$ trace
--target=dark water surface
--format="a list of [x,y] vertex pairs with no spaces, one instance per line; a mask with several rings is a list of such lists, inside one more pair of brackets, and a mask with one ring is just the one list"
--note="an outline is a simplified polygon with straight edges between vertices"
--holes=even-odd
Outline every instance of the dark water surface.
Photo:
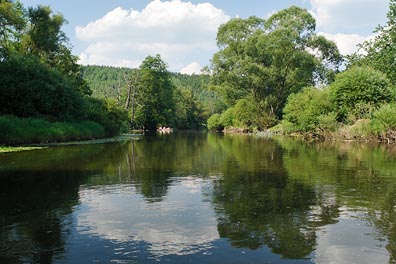
[[141,139],[105,144],[59,147],[27,152],[0,154],[0,263],[269,263],[395,263],[396,257],[396,150],[386,146],[351,143],[310,143],[281,138],[259,138],[248,136],[225,136],[202,133],[177,133],[170,135],[145,137]]

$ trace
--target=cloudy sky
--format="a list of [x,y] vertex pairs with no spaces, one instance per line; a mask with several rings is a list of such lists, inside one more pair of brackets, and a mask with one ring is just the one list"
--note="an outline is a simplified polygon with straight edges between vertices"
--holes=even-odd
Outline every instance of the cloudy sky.
[[199,72],[203,66],[208,65],[213,54],[217,51],[216,42],[216,35],[218,26],[235,17],[246,18],[253,15],[265,18],[277,11],[295,5],[305,8],[313,14],[317,22],[317,32],[335,41],[343,54],[348,54],[356,50],[356,44],[361,42],[370,37],[375,27],[386,22],[386,14],[388,10],[389,0],[209,0],[101,0],[69,0],[65,1],[53,0],[21,0],[25,6],[48,5],[56,12],[62,13],[69,23],[63,28],[70,40],[74,53],[80,57],[80,63],[85,64],[138,67],[143,59],[148,55],[161,54],[163,60],[167,62],[171,71],[188,73]]

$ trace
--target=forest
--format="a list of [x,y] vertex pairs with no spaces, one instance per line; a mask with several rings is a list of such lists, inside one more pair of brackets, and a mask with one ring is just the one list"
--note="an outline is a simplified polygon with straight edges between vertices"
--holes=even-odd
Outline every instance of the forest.
[[25,7],[18,1],[7,0],[0,2],[0,138],[0,144],[16,144],[53,142],[107,137],[117,135],[130,129],[151,130],[164,126],[181,129],[206,129],[220,131],[257,132],[264,131],[273,133],[296,134],[312,137],[327,138],[360,139],[391,142],[396,141],[396,109],[395,94],[396,75],[394,68],[396,53],[396,0],[390,0],[387,24],[375,29],[375,38],[360,44],[358,53],[343,57],[340,53],[336,44],[315,32],[316,20],[307,10],[294,6],[280,11],[265,19],[254,17],[232,19],[218,29],[217,40],[218,52],[214,54],[209,66],[200,75],[187,75],[169,72],[167,63],[163,61],[160,54],[147,56],[138,69],[120,68],[105,66],[82,66],[77,63],[78,57],[73,55],[67,37],[61,29],[66,20],[61,14],[55,14],[48,6]]

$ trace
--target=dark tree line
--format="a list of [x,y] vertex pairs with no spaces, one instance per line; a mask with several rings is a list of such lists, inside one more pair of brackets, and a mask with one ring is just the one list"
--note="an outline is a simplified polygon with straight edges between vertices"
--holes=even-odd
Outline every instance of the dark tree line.
[[67,22],[61,14],[55,14],[48,6],[41,6],[25,8],[19,1],[2,0],[0,4],[0,114],[21,118],[37,118],[50,121],[79,122],[86,120],[95,121],[104,127],[107,136],[118,134],[126,121],[126,114],[109,102],[90,97],[92,92],[88,84],[83,78],[80,66],[77,63],[77,57],[72,55],[67,38],[61,27]]

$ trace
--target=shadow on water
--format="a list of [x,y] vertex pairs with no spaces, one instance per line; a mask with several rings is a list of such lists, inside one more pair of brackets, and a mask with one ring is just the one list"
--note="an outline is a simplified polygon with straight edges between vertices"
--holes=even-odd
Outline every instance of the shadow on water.
[[[150,135],[142,139],[108,144],[49,148],[32,152],[0,154],[0,263],[52,263],[66,258],[71,255],[69,245],[75,237],[78,213],[97,219],[97,211],[83,212],[81,207],[87,206],[81,192],[89,190],[101,190],[102,197],[91,198],[107,201],[118,217],[127,222],[135,212],[141,212],[134,221],[158,223],[142,216],[158,217],[154,208],[168,220],[175,222],[185,220],[193,223],[204,218],[186,218],[186,212],[193,213],[194,204],[189,204],[190,208],[164,208],[170,204],[170,199],[198,197],[194,201],[200,210],[208,204],[213,212],[218,239],[212,234],[204,239],[216,245],[208,248],[215,251],[202,258],[197,249],[191,250],[189,258],[212,263],[224,258],[224,254],[229,254],[228,261],[236,261],[232,248],[245,250],[253,263],[264,257],[277,256],[276,261],[299,260],[304,261],[330,262],[334,250],[340,251],[340,245],[352,252],[359,251],[360,256],[350,261],[363,260],[375,256],[383,257],[382,246],[386,248],[390,262],[396,260],[396,159],[392,149],[377,145],[324,143],[309,143],[286,139],[270,139],[245,136],[227,136],[195,132],[164,135]],[[356,249],[352,241],[342,245],[333,242],[331,234],[345,227],[348,221],[365,225],[369,233],[364,233],[364,239],[374,241],[372,247],[367,243]],[[140,260],[150,262],[147,258],[150,245],[141,240]],[[136,208],[118,205],[128,213],[117,212],[117,199],[134,204]],[[114,190],[127,185],[127,193],[117,198]],[[178,255],[172,255],[169,261],[181,263],[188,260]],[[155,243],[160,244],[163,230],[158,228]],[[135,231],[129,227],[120,226],[120,232]],[[377,251],[379,255],[365,253],[366,248]],[[254,254],[268,248],[271,253]],[[204,185],[205,189],[197,193],[196,189]],[[176,212],[178,216],[174,218],[169,212]],[[189,239],[179,238],[184,243],[188,243]],[[213,230],[208,220],[207,230]],[[191,194],[181,190],[188,187]],[[224,246],[222,241],[226,241],[231,247]],[[105,254],[98,249],[95,254]],[[180,226],[190,226],[187,222]]]

